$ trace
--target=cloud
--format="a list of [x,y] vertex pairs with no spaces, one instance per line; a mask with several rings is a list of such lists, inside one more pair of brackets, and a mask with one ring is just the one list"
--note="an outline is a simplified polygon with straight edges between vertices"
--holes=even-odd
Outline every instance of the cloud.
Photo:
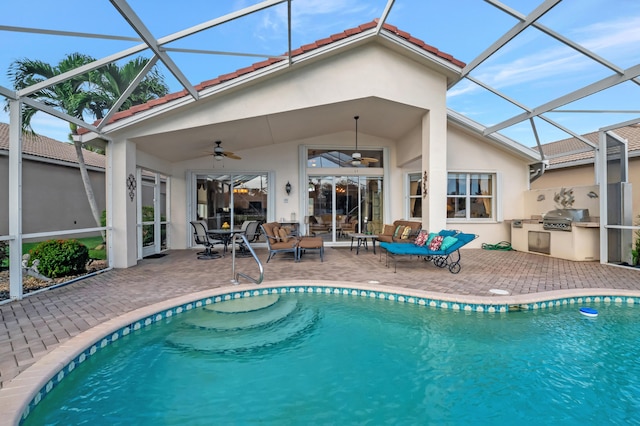
[[[601,72],[602,68],[593,68],[595,62],[573,49],[565,45],[557,46],[545,49],[539,52],[517,58],[510,61],[490,61],[491,65],[484,64],[477,68],[481,71],[473,74],[478,79],[497,89],[530,83],[536,81],[549,81],[553,78],[564,77],[583,72]],[[640,41],[640,17],[627,17],[627,18],[598,23],[588,26],[569,36],[574,41],[587,49],[597,53],[611,61],[624,59],[628,63],[630,54],[640,57],[637,46]],[[540,41],[539,37],[535,36],[535,42]],[[581,39],[580,35],[586,35],[586,39]]]
[[[377,16],[383,11],[380,7],[362,3],[356,0],[297,0],[292,3],[291,25],[293,33],[297,32],[312,37],[324,37],[333,31],[342,31],[355,20],[359,25],[368,19],[362,16],[372,15]],[[266,39],[274,35],[276,30],[282,35],[288,24],[287,8],[283,6],[270,8],[262,17],[261,25],[257,30],[261,39]]]
[[600,51],[606,49],[613,49],[607,53],[619,55],[620,51],[625,52],[632,50],[639,57],[637,46],[640,41],[640,16],[632,16],[605,22],[601,22],[581,28],[576,33],[576,35],[587,35],[582,44],[586,47],[595,51]]

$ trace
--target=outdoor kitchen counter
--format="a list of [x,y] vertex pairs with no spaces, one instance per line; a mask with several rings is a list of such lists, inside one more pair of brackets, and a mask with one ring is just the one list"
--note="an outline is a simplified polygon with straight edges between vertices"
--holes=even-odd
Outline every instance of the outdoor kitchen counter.
[[599,228],[600,226],[599,222],[574,222],[573,225],[577,227],[590,228]]
[[575,261],[594,261],[599,259],[599,222],[572,222],[571,231],[555,230],[544,230],[542,219],[534,219],[511,220],[511,243],[514,250]]

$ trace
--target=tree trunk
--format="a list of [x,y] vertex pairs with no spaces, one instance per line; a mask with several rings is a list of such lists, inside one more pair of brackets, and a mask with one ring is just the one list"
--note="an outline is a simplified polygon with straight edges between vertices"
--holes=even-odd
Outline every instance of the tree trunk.
[[[91,210],[93,216],[97,226],[100,227],[102,226],[100,218],[101,216],[100,212],[98,208],[85,162],[82,150],[82,143],[78,141],[73,141],[77,156],[78,163],[82,179],[87,197]],[[106,236],[105,231],[100,231],[104,242],[106,240]]]

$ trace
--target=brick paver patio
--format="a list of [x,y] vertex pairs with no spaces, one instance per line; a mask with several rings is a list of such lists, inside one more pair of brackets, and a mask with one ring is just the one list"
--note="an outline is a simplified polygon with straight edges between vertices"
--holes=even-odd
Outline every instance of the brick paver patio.
[[[136,267],[113,270],[55,289],[28,296],[21,300],[0,305],[0,387],[4,387],[13,379],[48,353],[78,334],[104,322],[142,307],[180,296],[213,288],[232,287],[231,257],[211,260],[197,260],[195,250],[169,251],[165,257],[140,261]],[[396,287],[466,297],[496,297],[490,289],[503,289],[514,295],[534,295],[558,290],[607,289],[640,294],[640,269],[614,267],[592,262],[574,262],[514,251],[508,252],[474,249],[462,250],[461,273],[455,274],[420,260],[406,258],[399,261],[396,274],[393,267],[385,268],[385,257],[362,249],[359,254],[346,248],[326,248],[324,262],[315,254],[303,256],[301,262],[295,263],[290,254],[279,254],[265,265],[265,278],[262,287],[280,281],[337,281]],[[257,277],[258,269],[252,258],[240,258],[236,260],[237,270]],[[266,249],[256,249],[263,263],[267,256]]]

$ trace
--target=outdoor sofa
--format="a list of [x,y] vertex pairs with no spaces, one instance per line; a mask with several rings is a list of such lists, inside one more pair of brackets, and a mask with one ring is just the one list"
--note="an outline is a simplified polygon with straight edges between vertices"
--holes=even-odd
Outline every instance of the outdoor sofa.
[[391,243],[395,242],[402,243],[413,243],[420,231],[422,226],[421,222],[404,220],[395,220],[392,225],[384,224],[383,232],[378,234],[377,240],[380,242],[386,242]]
[[[457,274],[461,268],[460,262],[461,258],[459,249],[472,241],[478,237],[476,234],[464,233],[454,230],[443,230],[438,233],[427,234],[424,230],[413,244],[393,242],[380,242],[379,246],[386,252],[386,266],[389,267],[389,260],[393,260],[394,264],[394,272],[397,272],[397,258],[401,256],[418,256],[433,262],[435,266],[442,268],[447,267],[451,273]],[[423,245],[418,245],[423,237],[425,239]],[[440,245],[431,243],[439,239]]]

